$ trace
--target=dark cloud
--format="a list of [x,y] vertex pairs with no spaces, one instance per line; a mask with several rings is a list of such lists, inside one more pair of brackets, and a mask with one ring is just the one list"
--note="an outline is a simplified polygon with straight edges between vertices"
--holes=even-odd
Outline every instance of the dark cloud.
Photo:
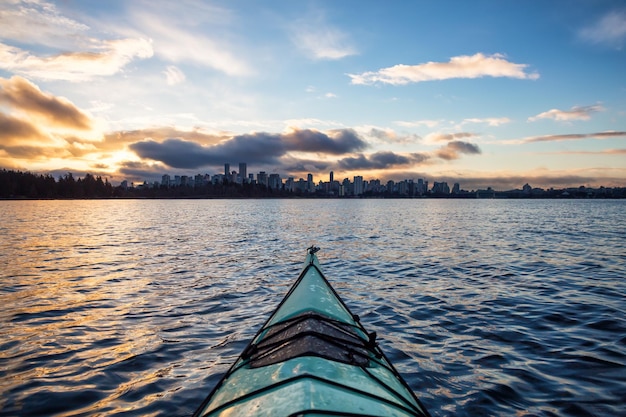
[[297,130],[284,134],[274,134],[262,132],[235,136],[230,139],[208,146],[203,146],[195,142],[173,138],[160,142],[153,140],[146,140],[128,145],[140,157],[162,162],[170,167],[179,168],[197,168],[205,166],[217,166],[229,161],[233,162],[242,161],[252,165],[261,164],[279,164],[281,160],[289,151],[328,154],[335,155],[357,151],[366,148],[366,143],[351,129],[330,131],[328,134],[314,130]]
[[230,161],[241,161],[250,163],[269,164],[276,163],[280,157],[284,155],[289,150],[280,134],[273,134],[261,132],[257,133],[241,135],[233,137],[232,139],[224,141],[210,148],[213,154],[217,155],[219,160],[218,164]]
[[170,167],[179,168],[197,168],[211,164],[218,164],[219,162],[213,158],[209,150],[194,142],[186,141],[179,139],[168,139],[162,142],[158,142],[150,140],[135,143],[130,145],[130,149],[137,153],[140,157],[162,162]]
[[315,130],[306,129],[299,130],[283,135],[282,139],[288,149],[293,151],[322,153],[335,155],[339,155],[365,149],[367,145],[358,135],[354,130],[350,129],[332,130],[328,134]]
[[92,126],[91,119],[73,104],[67,100],[42,92],[38,87],[22,77],[15,76],[7,80],[0,78],[0,103],[5,103],[28,114],[42,117],[49,123],[54,126],[84,130],[89,130]]
[[286,158],[281,161],[282,165],[281,169],[287,172],[291,172],[290,176],[304,175],[308,173],[332,170],[332,163],[327,161],[305,159],[291,158]]
[[139,161],[125,161],[120,164],[119,173],[123,175],[122,179],[124,179],[138,183],[143,183],[145,180],[151,183],[155,181],[161,181],[162,176],[166,171],[165,167],[159,164],[150,164]]
[[344,158],[338,161],[339,167],[346,170],[369,169],[383,169],[422,162],[429,158],[425,155],[417,154],[402,155],[387,151],[382,151],[366,156],[362,154],[356,157],[350,157]]
[[480,148],[476,145],[471,143],[460,141],[452,141],[445,146],[436,151],[435,155],[442,159],[448,160],[452,160],[460,158],[460,154],[480,154],[481,152]]

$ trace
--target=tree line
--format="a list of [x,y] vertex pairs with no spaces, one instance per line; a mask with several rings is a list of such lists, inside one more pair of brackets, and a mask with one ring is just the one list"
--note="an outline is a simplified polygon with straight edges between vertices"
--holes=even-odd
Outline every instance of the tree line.
[[8,199],[15,198],[40,199],[89,198],[255,198],[297,196],[296,193],[289,193],[283,189],[275,190],[261,184],[240,184],[226,181],[216,184],[210,183],[195,187],[182,186],[170,187],[151,187],[143,186],[131,188],[111,185],[106,178],[86,174],[84,178],[75,178],[71,172],[61,176],[57,180],[50,174],[45,175],[2,169],[0,173],[0,198]]
[[51,175],[34,174],[29,172],[25,172],[2,169],[0,172],[0,198],[92,198],[106,198],[113,197],[115,193],[114,188],[105,177],[104,181],[100,176],[94,176],[90,174],[86,174],[84,178],[74,178],[73,173],[68,173],[58,178],[58,181]]

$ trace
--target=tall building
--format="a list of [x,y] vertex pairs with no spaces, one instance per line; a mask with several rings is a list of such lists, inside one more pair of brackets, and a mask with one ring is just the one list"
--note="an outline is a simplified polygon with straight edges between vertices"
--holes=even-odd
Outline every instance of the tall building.
[[310,172],[307,176],[307,191],[309,192],[313,192],[314,190],[313,176]]
[[434,194],[450,194],[450,189],[447,183],[448,182],[434,182],[433,187],[431,191]]
[[282,187],[282,181],[279,174],[274,173],[269,175],[268,184],[269,188],[276,189],[281,189]]
[[363,177],[361,176],[354,176],[354,194],[355,196],[362,195],[364,192],[364,188]]
[[246,163],[239,162],[239,174],[242,183],[245,183],[247,179],[247,167]]
[[231,173],[230,172],[230,164],[228,163],[227,162],[224,166],[224,174],[226,178],[229,178]]
[[332,184],[334,180],[334,172],[332,171],[330,171],[329,182]]

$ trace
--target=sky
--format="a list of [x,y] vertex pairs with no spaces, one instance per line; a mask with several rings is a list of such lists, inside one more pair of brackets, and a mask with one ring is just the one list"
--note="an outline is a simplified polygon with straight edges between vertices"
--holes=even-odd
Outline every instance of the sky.
[[241,161],[247,163],[247,173],[267,172],[300,179],[312,173],[315,181],[328,181],[330,170],[339,181],[359,175],[366,180],[416,180],[458,182],[466,190],[491,187],[498,190],[520,189],[525,183],[540,187],[626,187],[626,4],[621,0],[482,1],[254,0],[221,1],[167,0],[0,0],[0,168],[55,175],[91,173],[117,184],[124,180],[137,183],[160,181],[162,175],[220,174],[227,162],[235,171]]

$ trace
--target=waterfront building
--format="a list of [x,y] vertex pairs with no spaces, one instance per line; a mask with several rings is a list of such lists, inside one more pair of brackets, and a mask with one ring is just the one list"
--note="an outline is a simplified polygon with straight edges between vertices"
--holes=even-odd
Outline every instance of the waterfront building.
[[258,184],[267,186],[268,184],[268,177],[265,171],[260,171],[257,175],[257,182]]
[[295,190],[295,182],[293,177],[289,177],[285,183],[285,190],[290,192],[294,192]]
[[274,173],[269,175],[268,184],[269,188],[274,189],[280,189],[282,186],[282,181],[279,174]]
[[202,174],[197,174],[194,178],[194,186],[196,187],[200,187],[205,185],[205,176],[201,175]]
[[239,165],[239,174],[241,181],[241,183],[244,183],[246,181],[247,177],[247,165],[246,163],[240,162]]
[[354,176],[354,185],[353,183],[354,190],[353,192],[355,196],[362,195],[364,192],[363,176]]
[[162,176],[161,185],[162,186],[168,188],[170,187],[170,184],[171,180],[170,175],[166,174]]
[[450,194],[450,189],[447,183],[448,182],[434,182],[433,187],[431,191],[434,194]]
[[224,168],[224,175],[227,179],[230,175],[230,165],[229,163],[225,163]]
[[306,191],[309,192],[313,192],[314,190],[313,176],[310,172],[307,176],[307,182]]

